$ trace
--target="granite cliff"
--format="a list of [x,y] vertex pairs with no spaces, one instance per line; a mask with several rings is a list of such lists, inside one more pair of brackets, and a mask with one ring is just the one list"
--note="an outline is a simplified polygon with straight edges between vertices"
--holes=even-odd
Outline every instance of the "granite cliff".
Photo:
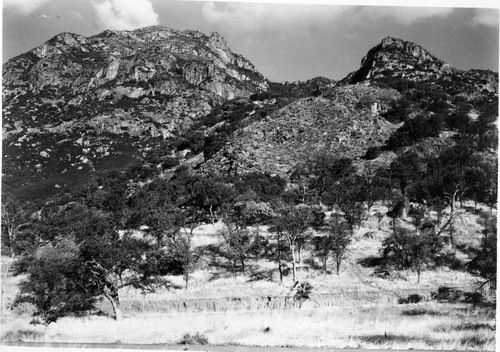
[[231,51],[222,37],[215,32],[208,36],[196,31],[179,31],[160,26],[154,26],[131,31],[106,31],[89,38],[69,33],[62,33],[28,52],[10,60],[3,67],[3,131],[4,183],[13,188],[47,183],[48,188],[59,187],[83,180],[96,170],[120,169],[142,158],[147,151],[155,148],[167,138],[180,134],[222,102],[264,91],[268,88],[268,81],[242,56]]

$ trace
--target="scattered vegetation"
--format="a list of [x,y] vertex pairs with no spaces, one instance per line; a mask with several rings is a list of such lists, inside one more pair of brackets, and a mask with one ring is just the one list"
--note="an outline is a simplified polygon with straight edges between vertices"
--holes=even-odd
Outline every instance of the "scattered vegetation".
[[[123,342],[139,323],[152,328],[144,338],[130,337],[130,341],[175,342],[181,344],[238,343],[287,344],[299,341],[310,345],[358,348],[494,348],[494,310],[490,309],[496,293],[497,101],[489,92],[473,93],[468,75],[457,75],[453,80],[409,80],[387,76],[367,85],[345,86],[321,77],[306,82],[271,84],[267,91],[224,102],[202,100],[208,112],[186,117],[197,109],[191,106],[175,116],[190,119],[166,137],[142,138],[123,125],[117,138],[108,131],[85,135],[94,142],[109,145],[117,159],[85,164],[79,172],[69,172],[76,180],[54,192],[54,185],[39,180],[52,173],[32,172],[29,182],[42,185],[33,198],[17,176],[24,170],[18,162],[9,162],[3,170],[9,175],[8,194],[2,193],[2,255],[10,257],[19,282],[19,293],[11,306],[23,312],[27,304],[34,308],[35,322],[56,330],[55,336],[65,336],[53,322],[61,321],[79,328],[82,315],[98,324],[109,323],[101,306],[107,301]],[[219,279],[242,284],[236,289],[226,288],[231,295],[245,290],[256,281],[257,293],[268,284],[279,286],[280,293],[289,292],[280,306],[291,308],[286,312],[221,313],[209,324],[190,313],[146,320],[140,316],[122,320],[125,288],[141,294],[144,301],[133,301],[133,313],[161,309],[161,300],[154,298],[182,288],[183,297],[190,295],[200,275],[207,276],[206,286]],[[162,125],[152,106],[186,103],[187,99],[157,93],[137,98],[108,96],[84,110],[58,102],[44,109],[35,125],[52,114],[64,120],[87,113],[123,111],[133,116],[142,110],[156,129]],[[358,307],[339,307],[341,315],[329,308],[308,315],[306,302],[317,304],[315,293],[330,282],[349,281],[354,274],[361,284],[339,294],[359,294],[359,288],[388,292],[400,303],[368,308]],[[425,279],[440,271],[477,277],[476,290],[440,285]],[[38,340],[47,335],[32,330],[11,330],[1,338]],[[6,149],[12,161],[32,150],[9,144]],[[428,294],[397,291],[399,285],[425,287]],[[216,236],[197,236],[199,226],[213,226]],[[149,90],[148,83],[127,81],[124,85]],[[49,88],[41,92],[43,99],[52,99],[59,93]],[[305,336],[298,328],[309,325],[315,336]],[[271,161],[264,159],[283,146],[284,152]],[[271,307],[275,297],[269,294],[261,304]],[[29,106],[28,98],[20,97],[15,106]],[[66,173],[55,161],[53,174]],[[241,137],[247,144],[247,150],[234,142]],[[271,165],[279,173],[259,172]],[[253,128],[264,136],[241,132]],[[23,108],[16,115],[26,119]],[[456,90],[463,82],[466,92]],[[182,74],[180,65],[174,73]]]

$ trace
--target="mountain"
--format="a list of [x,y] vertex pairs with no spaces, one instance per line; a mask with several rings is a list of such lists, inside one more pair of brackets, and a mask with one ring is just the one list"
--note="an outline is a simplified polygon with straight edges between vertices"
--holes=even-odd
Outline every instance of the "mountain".
[[362,60],[360,69],[348,75],[343,81],[350,84],[371,80],[394,78],[404,79],[412,81],[424,81],[449,87],[454,86],[463,93],[480,92],[484,91],[491,92],[498,92],[498,74],[487,70],[477,70],[463,71],[453,68],[448,64],[437,58],[425,49],[414,43],[391,37],[386,37],[379,44],[372,48]]
[[266,91],[270,83],[244,57],[231,51],[222,37],[215,32],[208,36],[196,31],[179,31],[160,26],[154,26],[131,31],[106,31],[89,38],[69,33],[62,33],[36,48],[8,61],[3,68],[3,189],[28,192],[36,188],[37,193],[52,192],[56,188],[81,184],[95,171],[121,169],[143,158],[146,153],[157,148],[169,137],[181,134],[202,117],[210,113],[214,107],[227,100]]
[[[225,173],[236,167],[242,172],[251,171],[276,173],[283,177],[289,176],[297,164],[304,163],[314,155],[331,154],[337,157],[354,159],[361,168],[374,162],[365,159],[375,159],[378,167],[386,167],[400,154],[411,150],[422,156],[438,155],[442,150],[454,144],[457,126],[453,121],[460,110],[474,118],[479,114],[478,109],[479,102],[486,99],[495,102],[498,96],[498,74],[487,70],[462,71],[451,67],[417,44],[390,37],[387,37],[369,51],[362,60],[360,68],[343,79],[323,88],[319,94],[299,99],[282,108],[261,121],[241,129],[231,142],[204,166],[209,170]],[[412,140],[408,143],[404,130],[409,125]],[[415,127],[427,124],[426,128]],[[431,131],[419,133],[426,129]]]
[[[435,155],[456,142],[454,138],[463,123],[470,123],[489,115],[481,113],[495,104],[498,97],[498,73],[482,70],[461,71],[451,67],[417,44],[390,37],[384,39],[366,54],[358,70],[339,81],[319,77],[303,82],[269,83],[246,58],[231,51],[222,37],[215,33],[209,36],[195,31],[179,31],[159,26],[129,31],[107,31],[89,38],[65,32],[34,49],[7,62],[3,68],[3,188],[22,198],[42,197],[83,184],[101,171],[124,170],[132,166],[159,171],[165,178],[181,163],[199,171],[224,174],[256,172],[276,174],[287,179],[296,166],[319,154],[328,154],[351,159],[362,169],[367,166],[387,167],[399,155],[412,150],[420,155]],[[488,131],[491,142],[496,138],[496,131]],[[488,121],[478,127],[490,126]]]

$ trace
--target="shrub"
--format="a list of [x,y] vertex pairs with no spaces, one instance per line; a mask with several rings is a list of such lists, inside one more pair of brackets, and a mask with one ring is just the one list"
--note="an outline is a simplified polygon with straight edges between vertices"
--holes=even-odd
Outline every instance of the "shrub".
[[192,334],[188,333],[184,334],[182,338],[178,343],[178,344],[191,345],[206,345],[210,342],[208,342],[208,338],[204,335],[199,333],[200,332],[196,332],[196,334]]
[[434,300],[446,301],[451,302],[456,302],[461,300],[464,299],[464,292],[461,290],[451,287],[446,286],[442,286],[440,287],[439,287],[437,292],[431,292],[431,298]]
[[313,288],[314,287],[307,282],[303,282],[298,285],[294,298],[295,300],[304,301],[309,299]]
[[403,304],[418,303],[424,300],[424,297],[418,294],[412,294],[405,298],[399,298],[398,300],[398,304]]
[[412,145],[422,139],[428,137],[437,137],[442,129],[444,118],[440,115],[427,116],[419,115],[412,119],[408,120],[391,136],[387,142],[388,147],[393,150],[402,147]]

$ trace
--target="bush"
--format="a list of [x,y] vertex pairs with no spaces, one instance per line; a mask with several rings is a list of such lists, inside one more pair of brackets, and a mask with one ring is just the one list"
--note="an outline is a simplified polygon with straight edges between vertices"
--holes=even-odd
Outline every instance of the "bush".
[[174,157],[166,157],[162,163],[162,169],[169,169],[177,166],[180,164],[178,159]]
[[384,113],[380,115],[385,118],[385,119],[392,123],[397,123],[401,122],[406,121],[411,110],[410,107],[410,101],[404,97],[399,100],[391,102],[389,109]]
[[405,298],[399,298],[398,300],[398,304],[403,304],[418,303],[424,300],[424,297],[418,294],[412,294]]
[[184,334],[182,338],[178,343],[178,344],[189,345],[206,345],[210,342],[208,342],[208,338],[204,335],[203,335],[198,332],[195,332],[197,333],[192,335],[193,334],[188,333]]
[[297,290],[294,296],[294,300],[304,301],[309,299],[313,288],[308,282],[303,282],[298,285]]
[[252,172],[241,177],[241,179],[235,182],[235,187],[238,194],[244,194],[250,190],[254,191],[261,201],[268,202],[280,196],[283,192],[286,186],[286,181],[278,175],[273,176],[257,172]]
[[444,301],[453,302],[457,302],[465,298],[465,293],[461,290],[451,287],[446,286],[443,286],[439,287],[437,292],[431,292],[431,297],[433,300]]
[[426,116],[420,115],[412,119],[408,120],[391,136],[387,142],[387,145],[390,149],[394,150],[398,148],[412,145],[422,139],[428,137],[437,137],[442,129],[444,123],[444,118],[440,115]]

